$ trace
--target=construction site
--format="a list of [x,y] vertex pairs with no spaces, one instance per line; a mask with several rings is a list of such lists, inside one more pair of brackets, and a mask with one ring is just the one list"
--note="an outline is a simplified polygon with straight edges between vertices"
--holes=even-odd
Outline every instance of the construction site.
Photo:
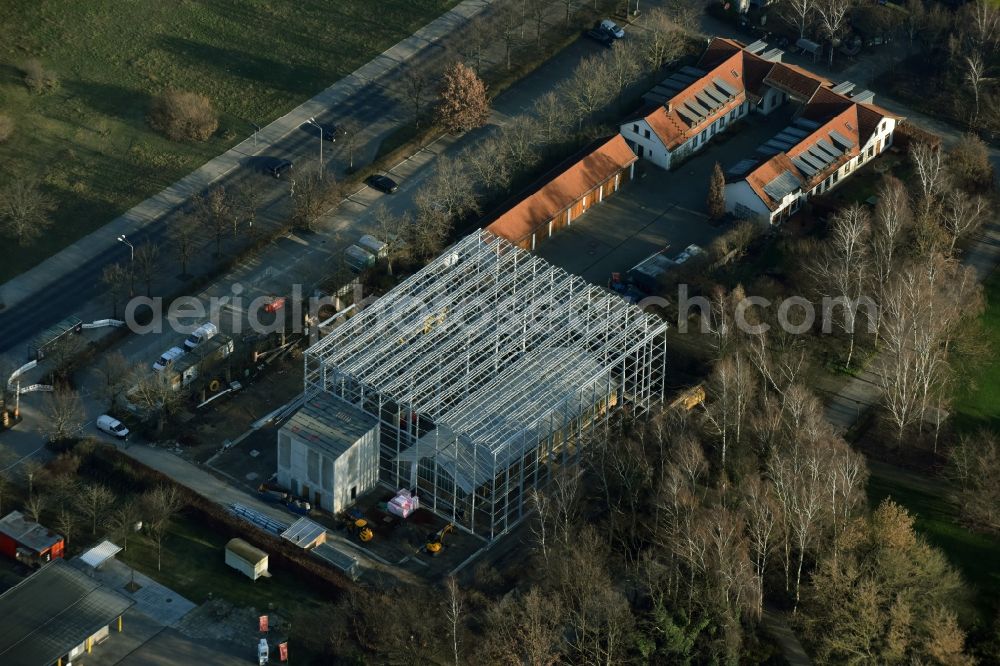
[[[665,322],[601,288],[595,286],[486,231],[478,231],[459,241],[442,255],[307,350],[304,359],[305,401],[314,400],[314,420],[279,439],[278,462],[292,492],[333,508],[358,501],[377,484],[399,496],[411,496],[444,521],[487,545],[511,530],[530,512],[529,490],[544,487],[558,472],[575,470],[585,446],[617,409],[639,414],[663,397],[666,369]],[[349,441],[316,435],[325,413],[336,414],[338,432],[349,430]]]

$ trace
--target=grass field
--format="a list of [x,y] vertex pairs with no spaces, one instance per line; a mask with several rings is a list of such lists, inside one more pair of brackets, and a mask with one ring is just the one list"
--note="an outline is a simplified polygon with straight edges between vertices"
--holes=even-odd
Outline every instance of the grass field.
[[224,548],[228,538],[210,529],[194,518],[181,514],[172,524],[163,544],[162,570],[157,572],[155,543],[143,535],[129,538],[127,551],[119,555],[120,559],[195,603],[201,603],[210,598],[224,599],[241,608],[253,607],[261,611],[270,608],[290,622],[296,643],[301,647],[319,649],[325,636],[296,635],[299,626],[303,632],[313,625],[313,620],[321,615],[320,610],[334,599],[324,599],[297,579],[294,574],[271,565],[271,577],[254,581],[224,564]]
[[942,549],[950,561],[960,572],[973,591],[975,606],[981,620],[987,624],[995,617],[1000,600],[1000,540],[967,529],[960,524],[957,507],[947,499],[948,488],[936,479],[920,476],[884,463],[870,462],[871,472],[868,489],[869,499],[873,507],[889,496],[916,516],[915,528],[933,544]]
[[[88,0],[5,0],[0,25],[0,113],[12,117],[17,126],[13,138],[0,145],[0,180],[22,174],[37,174],[60,203],[52,230],[33,247],[0,253],[0,283],[25,270],[237,143],[251,132],[250,121],[262,126],[315,94],[454,5],[458,0],[355,0],[282,2],[273,0]],[[202,144],[174,144],[150,130],[145,120],[151,97],[169,86],[207,94],[220,112],[220,127],[214,138]],[[23,83],[20,68],[29,58],[37,58],[60,78],[59,88],[45,95],[30,94]]]
[[[963,369],[965,376],[965,387],[955,402],[955,424],[961,431],[969,431],[984,427],[1000,431],[1000,358],[994,353],[987,359],[979,359],[973,366]],[[980,320],[982,333],[991,350],[1000,350],[1000,274],[994,273],[984,284],[987,303],[987,307]]]

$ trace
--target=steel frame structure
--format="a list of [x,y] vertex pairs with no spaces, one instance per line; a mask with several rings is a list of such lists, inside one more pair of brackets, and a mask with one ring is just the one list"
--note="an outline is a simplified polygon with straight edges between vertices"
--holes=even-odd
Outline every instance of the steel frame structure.
[[577,464],[588,435],[618,407],[641,411],[662,398],[666,368],[666,323],[606,290],[590,284],[483,230],[461,240],[432,262],[308,349],[304,358],[306,395],[325,390],[377,417],[381,424],[380,482],[392,488],[416,488],[425,507],[489,542],[507,532],[527,514],[527,490],[545,485],[556,470]]

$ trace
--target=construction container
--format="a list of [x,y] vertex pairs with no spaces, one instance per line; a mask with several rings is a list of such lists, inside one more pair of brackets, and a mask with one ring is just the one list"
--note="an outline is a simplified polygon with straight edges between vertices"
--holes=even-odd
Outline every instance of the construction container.
[[374,255],[376,258],[385,258],[388,253],[388,248],[387,244],[371,235],[363,235],[356,244],[358,246]]
[[244,574],[253,580],[257,580],[260,576],[269,576],[268,569],[268,555],[263,551],[238,538],[229,540],[225,548],[225,563],[229,566]]
[[344,252],[346,262],[349,267],[356,272],[360,272],[372,266],[376,263],[376,256],[370,252],[356,245],[351,245]]

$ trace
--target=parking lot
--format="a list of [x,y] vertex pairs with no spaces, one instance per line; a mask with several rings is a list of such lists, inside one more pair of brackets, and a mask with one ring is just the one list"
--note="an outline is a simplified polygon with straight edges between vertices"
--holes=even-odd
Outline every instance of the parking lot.
[[706,248],[713,239],[728,229],[728,225],[710,223],[705,209],[710,176],[715,163],[719,162],[725,170],[743,159],[754,157],[756,148],[788,126],[796,106],[790,103],[767,117],[752,114],[728,132],[718,136],[703,151],[667,172],[641,159],[636,166],[636,178],[614,196],[591,208],[570,226],[538,246],[537,254],[548,261],[599,285],[606,285],[612,272],[625,272],[656,251],[669,247],[668,254],[677,254],[692,242]]

